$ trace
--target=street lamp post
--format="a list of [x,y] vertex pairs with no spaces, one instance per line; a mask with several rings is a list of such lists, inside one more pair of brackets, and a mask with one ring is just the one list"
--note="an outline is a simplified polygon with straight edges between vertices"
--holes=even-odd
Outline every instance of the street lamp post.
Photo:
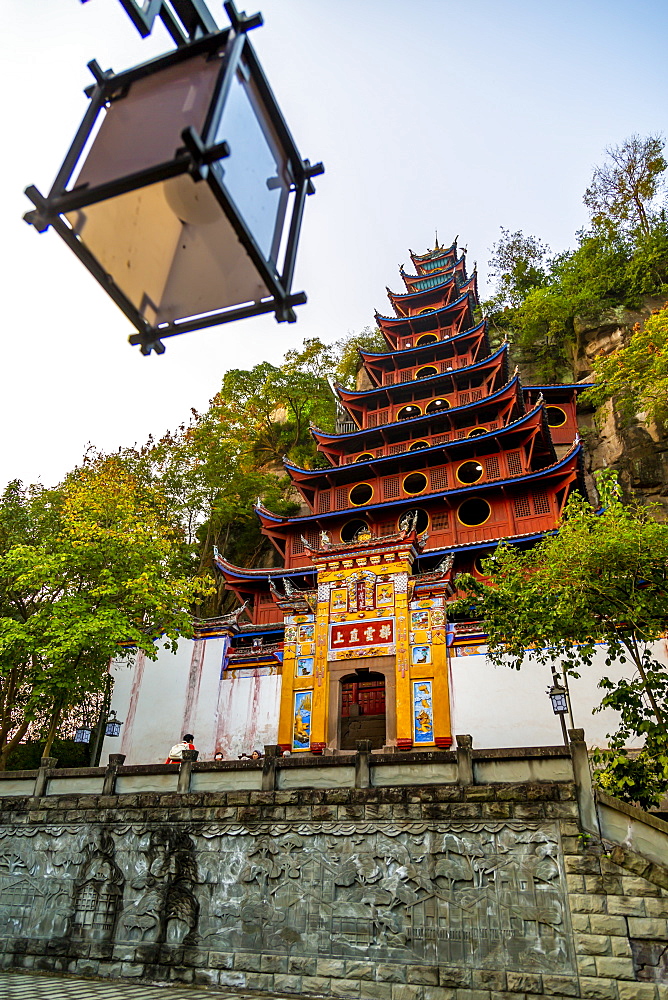
[[103,72],[95,61],[88,64],[96,82],[86,90],[90,105],[47,197],[32,186],[25,191],[35,207],[24,218],[40,232],[53,227],[138,330],[128,339],[146,354],[164,352],[165,338],[271,311],[278,321],[295,322],[294,307],[307,301],[304,293],[291,291],[306,196],[314,192],[312,178],[325,168],[302,159],[247,35],[262,23],[261,15],[240,15],[231,1],[224,4],[231,26],[219,30],[202,0],[149,0],[141,6],[133,0],[120,0],[142,34],[147,35],[159,16],[178,45],[173,51],[121,73]]
[[565,687],[559,683],[558,677],[554,673],[552,686],[548,689],[548,693],[552,706],[554,714],[559,715],[564,743],[567,747],[569,745],[568,734],[565,719],[565,715],[568,711],[568,707],[567,692]]

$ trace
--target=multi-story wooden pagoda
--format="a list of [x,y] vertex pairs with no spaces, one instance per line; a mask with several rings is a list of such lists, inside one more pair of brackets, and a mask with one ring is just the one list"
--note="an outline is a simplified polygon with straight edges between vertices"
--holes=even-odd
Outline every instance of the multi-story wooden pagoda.
[[252,621],[233,642],[229,667],[250,665],[269,653],[283,666],[279,741],[285,750],[352,749],[360,738],[405,749],[449,746],[450,738],[445,604],[456,571],[480,572],[480,558],[490,553],[501,538],[528,545],[556,527],[570,490],[581,478],[581,448],[576,431],[576,385],[522,386],[518,372],[509,372],[507,343],[491,350],[486,319],[477,319],[478,298],[475,272],[468,278],[464,256],[454,244],[411,257],[415,274],[400,271],[406,291],[388,293],[393,315],[375,315],[388,349],[381,353],[361,352],[365,388],[336,387],[342,412],[335,434],[312,428],[317,447],[330,463],[327,468],[303,469],[286,460],[286,470],[310,511],[300,516],[280,517],[259,504],[256,513],[284,563],[280,569],[242,569],[216,556],[228,587],[252,606]]

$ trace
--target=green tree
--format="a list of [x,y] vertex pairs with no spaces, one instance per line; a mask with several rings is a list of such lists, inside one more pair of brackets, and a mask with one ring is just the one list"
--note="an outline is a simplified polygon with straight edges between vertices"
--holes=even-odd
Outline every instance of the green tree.
[[668,165],[663,155],[665,140],[660,135],[640,136],[634,133],[619,146],[605,148],[608,160],[601,166],[595,168],[591,183],[583,198],[595,226],[609,227],[614,230],[622,228],[638,229],[646,238],[650,234],[652,211],[663,186],[663,175]]
[[622,412],[627,416],[644,411],[652,419],[665,419],[668,415],[668,306],[651,315],[643,326],[637,325],[628,343],[611,354],[598,356],[594,362],[595,385],[584,395],[584,401],[599,406],[614,397]]
[[367,327],[359,333],[351,334],[337,341],[334,346],[336,363],[333,374],[339,384],[350,389],[356,389],[357,376],[361,366],[360,351],[367,351],[373,353],[385,353],[389,350],[387,342],[378,328]]
[[121,456],[91,456],[54,491],[11,483],[0,500],[0,767],[5,767],[7,755],[35,723],[45,723],[47,755],[62,717],[103,685],[110,657],[120,655],[128,643],[156,659],[158,644],[174,648],[180,635],[192,635],[191,603],[207,589],[203,581],[187,579],[173,570],[179,552],[181,528],[166,508],[162,490],[131,473]]
[[[616,682],[604,677],[601,686],[605,693],[600,704],[621,710],[620,728],[611,741],[618,757],[630,759],[623,749],[630,736],[645,737],[645,754],[657,763],[654,771],[647,769],[645,786],[634,783],[634,799],[646,803],[657,801],[668,787],[668,769],[662,779],[655,775],[668,748],[668,679],[665,666],[652,655],[652,644],[661,638],[668,622],[668,526],[653,521],[651,508],[636,503],[622,504],[615,475],[603,472],[596,476],[603,507],[598,513],[576,492],[569,498],[558,534],[548,536],[526,552],[506,543],[500,544],[493,556],[484,562],[487,583],[467,575],[457,581],[465,596],[454,608],[481,618],[489,637],[489,654],[492,661],[519,669],[530,648],[532,657],[543,665],[561,661],[564,669],[575,677],[592,663],[597,642],[606,644],[608,666],[615,660],[632,668],[632,677]],[[628,785],[615,779],[614,768],[606,770],[608,787],[628,798]]]
[[531,235],[525,236],[521,230],[513,233],[501,227],[501,237],[492,248],[492,256],[488,263],[491,277],[497,279],[497,304],[515,306],[520,305],[532,290],[543,287],[548,281],[550,248],[539,239]]

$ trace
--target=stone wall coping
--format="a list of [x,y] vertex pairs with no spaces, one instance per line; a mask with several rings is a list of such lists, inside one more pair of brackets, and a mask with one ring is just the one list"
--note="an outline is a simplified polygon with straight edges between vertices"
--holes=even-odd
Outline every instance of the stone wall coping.
[[0,781],[5,780],[28,779],[35,779],[38,773],[37,769],[32,770],[24,770],[6,771],[0,772]]
[[618,811],[630,817],[667,835],[668,835],[668,822],[667,822],[652,814],[612,796],[597,788],[595,794],[598,803]]
[[[47,769],[47,773],[50,778],[83,777],[89,776],[100,777],[104,777],[106,768],[103,765],[98,767],[89,767],[51,768]],[[25,772],[7,772],[16,775],[20,773],[27,777],[38,772]]]
[[473,760],[486,760],[540,758],[570,758],[570,750],[565,746],[545,746],[525,748],[519,747],[471,750]]

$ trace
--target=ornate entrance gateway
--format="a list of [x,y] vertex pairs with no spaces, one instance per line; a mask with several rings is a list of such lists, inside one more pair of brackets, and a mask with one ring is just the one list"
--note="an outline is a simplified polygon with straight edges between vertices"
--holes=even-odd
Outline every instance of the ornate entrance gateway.
[[359,669],[353,674],[346,675],[341,681],[340,748],[346,750],[355,750],[356,740],[370,740],[372,749],[380,749],[385,745],[386,735],[385,678],[383,674]]

